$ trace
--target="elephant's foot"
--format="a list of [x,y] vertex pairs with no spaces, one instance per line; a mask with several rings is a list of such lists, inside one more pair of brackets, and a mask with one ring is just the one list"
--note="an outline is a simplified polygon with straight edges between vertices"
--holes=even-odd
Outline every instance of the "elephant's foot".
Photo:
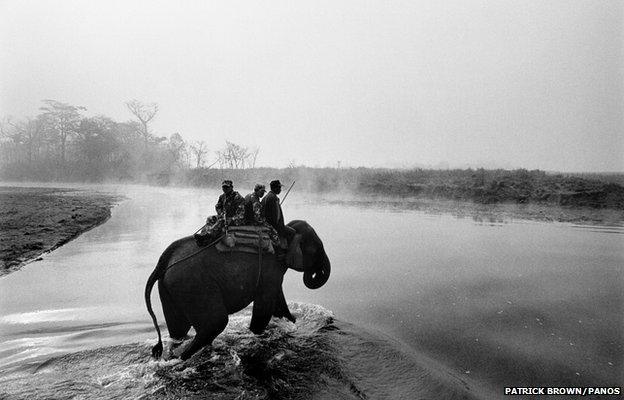
[[275,310],[277,311],[273,314],[274,317],[279,318],[285,318],[291,322],[294,323],[296,322],[296,318],[292,315],[288,309],[286,307],[285,311],[284,309]]
[[180,354],[179,357],[181,360],[185,361],[192,357],[195,353],[202,349],[203,347],[211,345],[212,340],[210,343],[201,343],[202,341],[200,340],[198,341],[194,339]]
[[287,319],[293,323],[296,323],[296,318],[288,311],[289,312],[285,313],[284,317],[288,318]]
[[293,323],[297,322],[295,318],[291,313],[286,302],[281,286],[277,296],[275,307],[275,311],[273,315],[278,318],[286,318]]
[[190,343],[182,352],[180,356],[181,360],[186,360],[204,347],[212,344],[213,340],[225,329],[228,321],[228,317],[227,313],[219,315],[212,315],[210,319],[206,318],[202,321],[202,323],[195,327],[197,333]]
[[264,332],[271,318],[273,313],[271,313],[269,307],[263,308],[261,302],[255,301],[251,321],[249,328],[254,334],[258,335]]
[[254,326],[254,324],[252,323],[249,328],[254,334],[259,335],[263,333],[266,327],[267,326]]

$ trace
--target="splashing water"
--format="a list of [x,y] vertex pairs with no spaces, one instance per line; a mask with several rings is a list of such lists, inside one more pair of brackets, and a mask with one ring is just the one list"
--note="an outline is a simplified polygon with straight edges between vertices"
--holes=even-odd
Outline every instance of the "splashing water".
[[251,314],[250,307],[232,316],[227,328],[213,343],[185,362],[171,356],[185,346],[188,341],[165,340],[165,359],[155,360],[150,357],[151,343],[138,343],[104,347],[82,351],[50,359],[38,364],[4,373],[0,380],[0,398],[23,399],[156,399],[200,398],[231,399],[351,398],[358,399],[387,397],[410,398],[415,394],[443,395],[447,398],[466,396],[467,392],[458,379],[454,384],[448,379],[434,378],[433,373],[397,348],[393,348],[382,335],[368,334],[355,327],[336,321],[330,311],[316,305],[292,303],[288,305],[297,319],[296,324],[283,319],[274,319],[262,335],[256,336],[248,330]]

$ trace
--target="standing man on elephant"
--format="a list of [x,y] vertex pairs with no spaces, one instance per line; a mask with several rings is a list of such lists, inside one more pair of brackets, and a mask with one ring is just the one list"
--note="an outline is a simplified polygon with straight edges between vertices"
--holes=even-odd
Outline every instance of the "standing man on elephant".
[[[266,222],[274,228],[280,237],[285,239],[289,242],[293,237],[296,232],[292,228],[285,226],[283,214],[279,199],[277,195],[281,193],[282,183],[278,180],[274,180],[270,182],[270,191],[264,198],[262,201],[262,211]],[[282,243],[282,248],[286,248],[288,246]]]

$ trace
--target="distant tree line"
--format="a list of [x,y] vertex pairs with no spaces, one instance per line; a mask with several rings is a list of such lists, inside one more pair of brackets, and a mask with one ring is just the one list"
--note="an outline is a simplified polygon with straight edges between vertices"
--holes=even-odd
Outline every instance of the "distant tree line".
[[158,114],[159,106],[132,100],[125,103],[132,119],[124,122],[117,122],[106,116],[87,117],[82,114],[86,108],[45,99],[38,115],[18,120],[5,118],[0,125],[0,179],[11,180],[121,182],[218,187],[223,179],[233,179],[238,190],[251,190],[255,183],[267,183],[275,178],[287,183],[296,180],[298,189],[315,193],[348,191],[368,198],[389,196],[449,199],[482,203],[546,203],[587,207],[624,209],[624,174],[553,174],[538,170],[432,169],[334,168],[312,168],[296,165],[292,160],[287,168],[255,168],[260,148],[251,148],[225,140],[225,146],[211,151],[205,141],[188,142],[177,132],[165,137],[153,132],[152,123]]
[[103,181],[165,183],[181,171],[192,169],[208,169],[216,165],[222,168],[241,169],[255,167],[260,148],[253,149],[228,141],[223,148],[211,152],[206,141],[187,142],[178,132],[165,136],[157,135],[151,127],[160,109],[156,103],[148,104],[133,100],[125,103],[132,119],[124,122],[118,122],[106,116],[87,117],[82,114],[87,108],[64,103],[56,100],[44,100],[38,115],[21,119],[4,118],[0,123],[0,178],[15,180],[40,180]]
[[296,190],[319,194],[332,193],[344,193],[357,194],[362,201],[374,200],[379,201],[392,197],[455,200],[487,204],[506,203],[529,204],[545,204],[597,208],[610,208],[624,210],[624,174],[592,174],[588,177],[581,174],[567,174],[549,173],[539,170],[445,169],[441,170],[416,168],[412,169],[356,168],[313,168],[302,166],[293,166],[288,168],[271,168],[208,170],[189,170],[177,177],[179,185],[218,187],[219,178],[226,176],[235,182],[235,187],[243,191],[252,188],[255,183],[265,183],[277,178],[287,185],[296,180]]

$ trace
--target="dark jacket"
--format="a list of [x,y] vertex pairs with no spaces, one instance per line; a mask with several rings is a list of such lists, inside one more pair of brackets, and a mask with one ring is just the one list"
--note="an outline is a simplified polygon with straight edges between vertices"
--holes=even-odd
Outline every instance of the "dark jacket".
[[274,227],[280,236],[284,236],[285,232],[284,219],[279,199],[276,194],[271,191],[269,191],[262,200],[262,213],[267,223]]
[[222,220],[224,212],[227,220],[228,224],[241,225],[244,220],[244,199],[238,192],[234,191],[229,196],[224,193],[220,196],[215,207],[219,219]]
[[262,206],[261,201],[256,193],[253,192],[245,196],[245,224],[250,225],[260,225],[264,223],[264,218],[262,214]]

